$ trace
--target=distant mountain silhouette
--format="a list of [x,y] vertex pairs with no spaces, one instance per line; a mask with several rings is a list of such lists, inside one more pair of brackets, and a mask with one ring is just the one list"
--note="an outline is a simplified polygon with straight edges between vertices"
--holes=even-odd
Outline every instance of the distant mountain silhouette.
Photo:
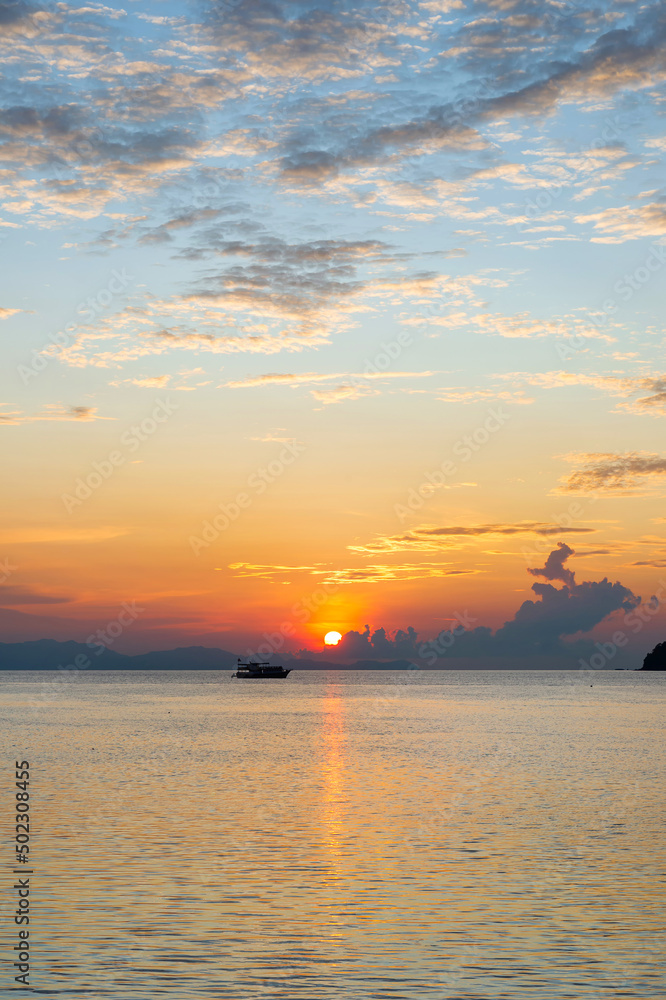
[[666,670],[666,641],[660,643],[650,652],[645,657],[641,670]]
[[[207,670],[212,669],[229,669],[236,666],[237,660],[237,654],[222,649],[199,646],[193,646],[136,655],[127,658],[131,662],[127,665],[132,669],[147,670],[156,669],[160,670],[177,669]],[[105,658],[101,655],[100,662]]]
[[284,665],[292,669],[331,670],[402,670],[413,669],[415,665],[408,660],[394,660],[390,661],[374,660],[359,660],[351,664],[335,662],[303,659],[284,660]]
[[[43,639],[19,643],[0,643],[0,671],[39,670],[210,670],[217,669],[226,670],[234,668],[237,662],[237,654],[222,649],[199,646],[186,647],[134,655],[123,654],[98,646],[89,647],[83,643]],[[381,661],[377,660],[360,660],[352,664],[303,659],[290,659],[283,662],[291,669],[343,670],[354,669],[408,669],[412,664],[406,660]]]
[[20,643],[0,643],[0,670],[55,670],[59,667],[84,669],[82,657],[89,661],[90,667],[99,666],[108,669],[123,668],[131,658],[107,649],[98,657],[95,652],[82,643],[42,639]]
[[173,669],[188,670],[217,669],[232,668],[236,663],[237,655],[220,649],[196,646],[129,656],[99,646],[91,648],[84,644],[71,641],[65,642],[43,639],[41,640],[10,644],[0,643],[0,670],[48,670],[69,669],[92,670],[96,669],[167,670]]

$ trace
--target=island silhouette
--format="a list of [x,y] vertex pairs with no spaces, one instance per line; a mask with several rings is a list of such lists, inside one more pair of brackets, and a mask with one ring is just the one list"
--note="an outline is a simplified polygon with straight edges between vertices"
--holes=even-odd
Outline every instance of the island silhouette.
[[666,670],[666,640],[657,644],[652,651],[645,656],[641,670],[653,671]]

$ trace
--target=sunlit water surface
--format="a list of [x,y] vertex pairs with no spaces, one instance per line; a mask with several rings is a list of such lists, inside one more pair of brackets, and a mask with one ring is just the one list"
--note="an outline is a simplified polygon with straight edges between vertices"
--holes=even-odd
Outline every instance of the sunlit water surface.
[[[8,816],[14,757],[31,761],[34,882],[31,982],[42,994],[102,998],[322,998],[452,998],[460,1000],[664,997],[663,956],[663,716],[664,676],[606,671],[590,679],[574,672],[292,673],[286,681],[232,681],[227,673],[104,673],[63,682],[54,674],[3,675],[0,700],[4,751],[3,816]],[[11,862],[10,822],[3,823],[4,857]]]

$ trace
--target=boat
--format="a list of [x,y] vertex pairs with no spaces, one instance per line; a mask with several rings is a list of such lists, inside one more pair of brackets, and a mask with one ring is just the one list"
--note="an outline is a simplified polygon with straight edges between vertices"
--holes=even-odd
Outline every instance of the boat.
[[268,662],[250,662],[244,663],[238,658],[236,672],[232,674],[232,678],[244,679],[281,678],[287,677],[291,670],[277,665],[273,665]]

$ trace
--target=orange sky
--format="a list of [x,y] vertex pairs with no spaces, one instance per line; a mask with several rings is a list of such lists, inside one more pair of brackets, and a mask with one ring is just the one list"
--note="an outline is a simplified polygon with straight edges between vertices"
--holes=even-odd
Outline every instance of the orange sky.
[[[470,12],[420,3],[392,13],[391,31],[343,5],[331,15],[352,49],[308,36],[308,21],[283,19],[266,35],[252,19],[232,18],[224,43],[210,22],[179,10],[179,18],[60,7],[43,16],[17,10],[4,43],[13,103],[3,113],[4,194],[0,214],[7,279],[1,311],[0,419],[5,483],[0,552],[0,641],[50,637],[83,640],[133,600],[145,609],[116,641],[123,651],[202,643],[243,651],[287,622],[290,648],[319,648],[324,631],[415,627],[422,637],[436,635],[460,611],[495,629],[533,595],[527,567],[539,567],[560,541],[572,547],[577,582],[609,578],[648,600],[666,569],[661,457],[664,396],[661,287],[666,254],[661,130],[655,85],[664,68],[645,41],[659,30],[655,4],[622,13],[622,44],[602,19],[569,10],[565,33],[555,10],[522,25],[495,9],[500,44],[487,49]],[[320,590],[318,604],[303,617],[303,604]],[[660,636],[657,618],[639,642]]]

